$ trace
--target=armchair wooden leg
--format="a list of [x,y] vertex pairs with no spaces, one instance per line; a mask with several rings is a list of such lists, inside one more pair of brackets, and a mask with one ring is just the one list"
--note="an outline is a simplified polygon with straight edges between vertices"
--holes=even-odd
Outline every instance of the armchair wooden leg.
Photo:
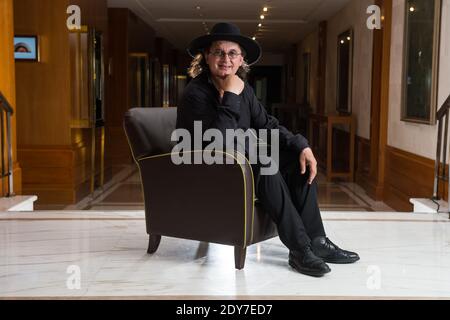
[[246,254],[246,248],[235,246],[234,254],[235,256],[235,268],[239,270],[243,269],[245,264]]
[[159,235],[149,235],[149,241],[147,253],[150,254],[152,254],[156,252],[159,246],[161,240],[161,236]]

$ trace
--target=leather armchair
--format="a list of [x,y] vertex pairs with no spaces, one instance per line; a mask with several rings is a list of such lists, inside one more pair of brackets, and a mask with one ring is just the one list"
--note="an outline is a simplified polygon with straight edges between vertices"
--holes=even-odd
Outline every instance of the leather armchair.
[[[244,165],[237,164],[227,165],[188,164],[176,165],[171,161],[171,152],[175,143],[171,141],[171,135],[176,126],[177,108],[136,108],[128,111],[124,118],[124,127],[131,149],[133,157],[139,168],[144,196],[145,206],[146,228],[149,238],[148,254],[156,252],[162,236],[181,238],[234,246],[236,270],[244,267],[247,247],[255,243],[277,236],[276,226],[255,202],[255,189],[252,169],[248,162]],[[233,156],[225,154],[226,157]]]

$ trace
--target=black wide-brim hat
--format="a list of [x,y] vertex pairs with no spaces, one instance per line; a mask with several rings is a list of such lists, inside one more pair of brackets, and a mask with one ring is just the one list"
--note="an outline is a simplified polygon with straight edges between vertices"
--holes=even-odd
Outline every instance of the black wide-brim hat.
[[255,63],[260,59],[262,52],[260,45],[251,38],[241,35],[240,29],[236,25],[229,23],[217,23],[212,29],[210,34],[198,37],[191,42],[187,50],[191,57],[194,57],[204,49],[210,46],[211,43],[215,41],[229,41],[237,43],[244,49],[246,54],[244,58],[247,64],[251,65]]

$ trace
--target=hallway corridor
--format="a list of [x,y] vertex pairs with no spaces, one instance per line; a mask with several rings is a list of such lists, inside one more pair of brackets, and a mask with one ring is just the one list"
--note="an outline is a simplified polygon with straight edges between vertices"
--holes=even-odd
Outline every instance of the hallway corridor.
[[[99,190],[93,197],[89,196],[76,204],[65,207],[64,210],[91,210],[95,211],[112,210],[144,210],[144,206],[139,173],[134,165],[120,167],[121,169],[108,184],[103,190]],[[319,174],[317,178],[318,186],[319,205],[322,211],[346,211],[371,212],[375,211],[382,212],[391,212],[395,211],[384,203],[379,201],[375,201],[368,196],[362,188],[355,183],[343,182],[327,182],[323,174]],[[38,206],[38,210],[55,209],[51,206]]]

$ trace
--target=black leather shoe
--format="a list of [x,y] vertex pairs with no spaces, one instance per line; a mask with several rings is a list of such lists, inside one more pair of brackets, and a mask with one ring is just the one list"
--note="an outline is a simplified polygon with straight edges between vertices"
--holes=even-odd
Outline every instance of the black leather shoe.
[[359,255],[356,253],[348,251],[341,249],[326,237],[317,237],[312,240],[311,246],[313,251],[315,255],[323,259],[326,263],[345,264],[354,263],[360,259]]
[[307,246],[302,252],[296,251],[291,251],[289,254],[289,265],[295,269],[300,273],[316,277],[320,277],[331,271],[329,267],[322,259],[317,257],[312,251],[310,246]]

